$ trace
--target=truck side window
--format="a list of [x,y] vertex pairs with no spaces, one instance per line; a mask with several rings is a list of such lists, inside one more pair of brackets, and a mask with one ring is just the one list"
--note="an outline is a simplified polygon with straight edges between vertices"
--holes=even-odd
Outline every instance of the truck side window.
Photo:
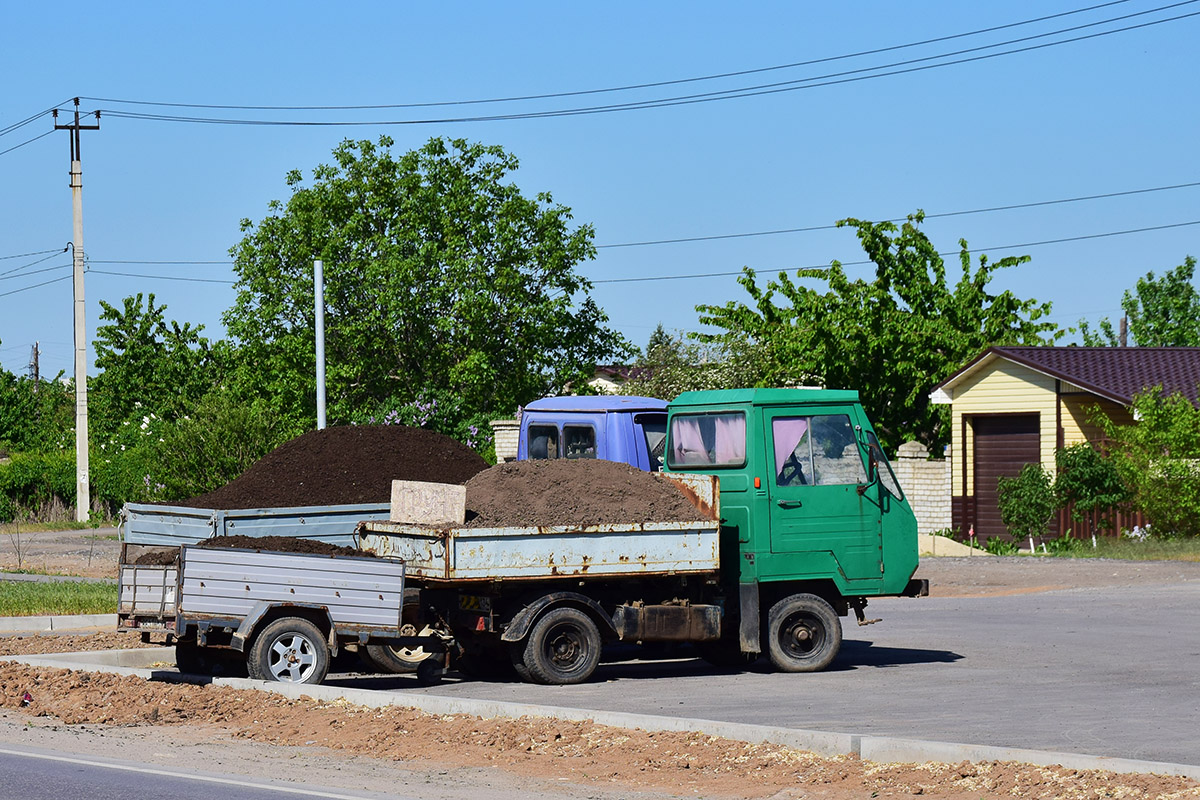
[[564,425],[563,430],[564,454],[567,459],[595,459],[597,455],[595,436],[595,430],[592,426]]
[[747,448],[745,415],[739,411],[730,413],[685,414],[676,415],[671,421],[669,458],[668,463],[673,467],[699,466],[710,467],[726,467],[741,466],[745,464]]
[[820,415],[811,418],[811,431],[813,442],[813,468],[816,484],[823,485],[865,484],[867,480],[866,470],[857,442],[853,426],[848,415]]
[[552,425],[530,425],[528,429],[528,446],[527,450],[529,459],[554,459],[559,457],[559,439],[557,427]]
[[810,417],[775,417],[772,421],[772,434],[775,460],[776,484],[780,486],[861,484],[866,482],[866,470],[856,442],[855,433],[848,415],[818,415]]

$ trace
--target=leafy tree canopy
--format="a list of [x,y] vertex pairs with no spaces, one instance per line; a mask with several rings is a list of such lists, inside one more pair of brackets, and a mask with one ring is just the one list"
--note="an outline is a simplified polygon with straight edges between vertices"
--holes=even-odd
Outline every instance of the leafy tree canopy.
[[0,452],[49,452],[60,448],[70,441],[74,430],[74,392],[72,384],[61,382],[62,373],[49,380],[34,380],[31,376],[17,375],[0,366]]
[[435,138],[422,147],[395,157],[390,137],[377,142],[346,140],[333,151],[334,163],[316,167],[309,185],[298,170],[287,175],[291,198],[271,203],[269,215],[257,223],[242,220],[243,240],[231,250],[238,276],[236,301],[223,318],[238,351],[236,384],[240,391],[260,394],[281,416],[308,426],[315,416],[313,259],[324,261],[326,314],[327,405],[330,422],[366,421],[397,412],[406,417],[429,414],[429,426],[465,437],[468,423],[488,414],[503,413],[573,381],[584,384],[596,363],[625,356],[631,349],[589,295],[590,283],[575,272],[578,264],[595,256],[592,226],[571,227],[571,209],[554,203],[549,192],[527,198],[505,178],[518,167],[517,159],[498,146]]
[[723,333],[702,335],[702,339],[755,350],[758,386],[820,385],[858,390],[885,446],[892,450],[912,438],[937,451],[949,441],[947,407],[930,405],[929,395],[934,386],[989,345],[1051,343],[1061,335],[1054,324],[1044,320],[1052,304],[1018,298],[1009,291],[994,293],[988,288],[996,271],[1030,261],[1027,256],[1007,257],[993,263],[981,254],[974,269],[965,239],[960,241],[961,278],[952,286],[940,254],[919,227],[924,215],[919,211],[900,226],[846,218],[837,225],[854,229],[865,252],[875,265],[875,280],[850,279],[837,260],[827,269],[797,269],[797,278],[823,281],[828,292],[797,284],[783,271],[763,289],[757,285],[755,271],[747,267],[739,281],[752,298],[749,304],[731,301],[722,306],[698,305],[701,322],[721,328]]
[[208,340],[200,335],[203,327],[165,319],[166,305],[156,305],[153,293],[146,298],[139,294],[124,299],[120,308],[101,300],[100,324],[94,344],[98,376],[89,380],[89,426],[94,439],[109,436],[125,422],[135,423],[151,413],[170,420],[182,413],[213,387],[220,375],[220,348],[215,352]]
[[[1183,263],[1157,279],[1152,271],[1137,280],[1135,292],[1125,291],[1122,300],[1122,308],[1128,321],[1129,330],[1135,345],[1149,347],[1200,346],[1200,295],[1192,282],[1197,259],[1188,255]],[[1102,318],[1098,324],[1098,329],[1093,331],[1086,320],[1080,320],[1078,330],[1085,346],[1119,346],[1119,337],[1108,318]]]
[[754,385],[759,373],[752,352],[744,347],[740,341],[718,342],[699,342],[667,333],[660,324],[653,333],[647,345],[645,355],[636,362],[632,376],[621,388],[621,394],[654,397],[670,400],[685,391],[740,388]]

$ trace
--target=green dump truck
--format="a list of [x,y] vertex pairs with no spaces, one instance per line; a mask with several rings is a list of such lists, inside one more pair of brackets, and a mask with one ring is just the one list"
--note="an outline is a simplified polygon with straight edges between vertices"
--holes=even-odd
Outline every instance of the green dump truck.
[[864,612],[869,598],[927,595],[928,582],[912,578],[917,567],[916,521],[855,392],[795,388],[688,392],[669,403],[664,478],[683,472],[684,493],[692,491],[699,518],[707,508],[714,520],[670,527],[630,524],[617,526],[477,529],[448,527],[438,529],[371,520],[359,525],[359,547],[404,561],[406,586],[418,589],[414,623],[453,637],[460,667],[481,674],[510,664],[523,679],[549,684],[579,683],[591,677],[605,642],[693,642],[705,659],[722,666],[746,664],[765,652],[776,669],[792,672],[819,671],[838,655],[842,637],[840,618],[853,613],[860,624],[869,624]]

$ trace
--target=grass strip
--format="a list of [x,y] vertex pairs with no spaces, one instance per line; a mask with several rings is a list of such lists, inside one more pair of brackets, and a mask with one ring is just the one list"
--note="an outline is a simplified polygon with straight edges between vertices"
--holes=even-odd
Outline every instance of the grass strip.
[[0,581],[0,616],[24,616],[116,613],[118,601],[118,588],[115,584],[84,582],[66,582]]

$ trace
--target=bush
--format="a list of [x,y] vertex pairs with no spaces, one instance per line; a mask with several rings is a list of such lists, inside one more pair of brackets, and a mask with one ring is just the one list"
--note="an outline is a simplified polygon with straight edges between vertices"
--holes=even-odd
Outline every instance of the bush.
[[1000,477],[998,484],[998,501],[1002,521],[1014,539],[1021,540],[1027,538],[1044,536],[1048,531],[1051,519],[1056,509],[1056,503],[1052,479],[1040,464],[1026,464],[1016,477]]
[[17,516],[22,509],[34,511],[56,502],[69,506],[75,504],[75,462],[73,453],[56,452],[52,453],[15,453],[9,462],[0,465],[0,504],[0,521],[9,522]]
[[1131,489],[1133,502],[1146,514],[1159,536],[1194,536],[1200,533],[1200,411],[1182,393],[1164,397],[1160,387],[1135,396],[1132,408],[1136,422],[1130,425],[1118,425],[1102,417],[1097,419],[1112,442],[1112,460],[1125,485]]
[[1115,507],[1127,504],[1132,495],[1122,480],[1119,470],[1111,459],[1106,458],[1089,443],[1084,442],[1059,450],[1056,454],[1057,475],[1054,484],[1054,491],[1060,508],[1073,503],[1073,517],[1081,522],[1089,512],[1099,512],[1098,528],[1111,528],[1114,523],[1103,514]]
[[150,442],[151,456],[144,462],[145,472],[139,477],[145,490],[157,498],[168,501],[183,500],[221,487],[240,475],[250,466],[291,436],[291,432],[277,424],[274,417],[257,406],[239,401],[223,390],[217,389],[201,398],[193,413],[161,427],[159,440]]

